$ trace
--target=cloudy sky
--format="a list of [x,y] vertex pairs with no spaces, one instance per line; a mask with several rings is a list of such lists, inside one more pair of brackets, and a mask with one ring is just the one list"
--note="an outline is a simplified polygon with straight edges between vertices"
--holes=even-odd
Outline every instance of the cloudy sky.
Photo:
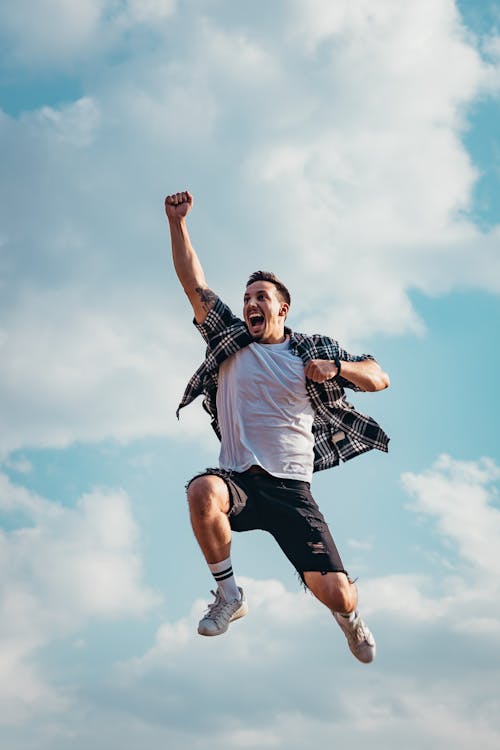
[[[21,0],[0,5],[0,400],[0,740],[10,750],[160,749],[292,749],[346,743],[352,748],[494,749],[500,745],[500,529],[497,371],[500,276],[500,2],[496,0],[256,0]],[[174,417],[185,383],[203,357],[203,345],[191,323],[191,310],[172,271],[163,203],[165,194],[188,187],[196,197],[189,228],[211,286],[238,312],[246,276],[262,266],[280,274],[293,292],[290,323],[297,331],[330,333],[352,352],[372,352],[392,377],[390,391],[352,396],[357,407],[378,419],[392,438],[388,455],[373,452],[314,478],[313,488],[351,574],[359,577],[360,607],[378,642],[378,660],[368,667],[355,662],[329,613],[299,589],[292,570],[269,538],[259,531],[235,538],[233,564],[252,610],[222,638],[202,639],[195,627],[213,584],[189,530],[183,488],[188,477],[217,460],[218,447],[198,402]]]

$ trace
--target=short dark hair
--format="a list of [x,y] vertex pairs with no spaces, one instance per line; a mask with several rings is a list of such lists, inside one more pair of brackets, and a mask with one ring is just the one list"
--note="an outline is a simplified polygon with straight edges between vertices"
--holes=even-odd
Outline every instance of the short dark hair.
[[283,302],[286,302],[289,306],[291,303],[291,299],[289,291],[285,285],[271,272],[259,270],[251,274],[246,285],[247,287],[257,281],[266,281],[274,284],[281,297]]

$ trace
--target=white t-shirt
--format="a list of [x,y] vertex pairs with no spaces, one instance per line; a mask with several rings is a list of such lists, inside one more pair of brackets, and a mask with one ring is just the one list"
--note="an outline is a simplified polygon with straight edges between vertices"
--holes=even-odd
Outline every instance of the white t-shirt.
[[310,481],[312,477],[314,440],[312,432],[314,413],[306,391],[303,361],[293,354],[288,340],[280,344],[260,344],[255,342],[242,349],[223,362],[219,370],[217,397],[217,413],[222,436],[220,458],[220,468],[241,472],[257,464],[276,477]]

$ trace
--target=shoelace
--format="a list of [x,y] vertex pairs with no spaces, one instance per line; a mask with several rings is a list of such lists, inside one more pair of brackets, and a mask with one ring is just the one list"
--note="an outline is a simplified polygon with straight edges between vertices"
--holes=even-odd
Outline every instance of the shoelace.
[[226,610],[231,610],[234,602],[226,602],[220,594],[219,592],[215,593],[212,589],[211,594],[215,597],[215,601],[208,605],[208,608],[204,619],[212,619],[219,626],[220,622],[219,618],[226,618]]
[[369,641],[370,632],[360,617],[353,623],[353,627],[348,632],[348,636],[349,640],[356,643],[360,643],[364,641],[370,642]]

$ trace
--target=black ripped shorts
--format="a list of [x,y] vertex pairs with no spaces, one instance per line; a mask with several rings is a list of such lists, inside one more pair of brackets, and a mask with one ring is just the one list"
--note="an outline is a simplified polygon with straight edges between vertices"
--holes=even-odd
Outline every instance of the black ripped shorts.
[[230,508],[228,516],[232,530],[240,532],[258,529],[271,533],[304,582],[304,572],[315,571],[325,574],[329,572],[342,572],[347,574],[326,522],[311,494],[309,482],[276,478],[265,472],[251,470],[241,473],[215,469],[209,469],[197,476],[216,475],[222,478],[228,487],[230,499]]

